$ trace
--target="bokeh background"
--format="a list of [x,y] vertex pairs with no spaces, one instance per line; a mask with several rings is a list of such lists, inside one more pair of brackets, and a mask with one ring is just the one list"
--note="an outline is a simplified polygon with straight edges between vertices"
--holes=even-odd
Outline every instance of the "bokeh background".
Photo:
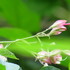
[[[27,37],[35,34],[41,31],[42,31],[47,28],[57,20],[61,19],[64,20],[68,20],[66,21],[70,22],[70,0],[0,0],[0,38],[1,42],[3,40],[14,40]],[[24,46],[17,48],[17,46],[13,46],[15,47],[14,49],[10,48],[11,51],[15,53],[17,57],[19,57],[20,60],[19,61],[11,59],[9,59],[9,61],[19,64],[22,68],[24,70],[38,70],[40,69],[42,65],[38,62],[35,62],[35,59],[31,57],[23,57],[26,56],[23,52],[24,51],[23,48]],[[53,47],[56,48],[56,47],[61,49],[62,46],[62,49],[70,49],[69,47],[70,47],[69,43],[70,41],[70,26],[67,26],[67,31],[63,32],[61,35],[57,36],[50,37],[52,38],[49,41],[48,39],[49,43],[54,42],[58,43],[57,44],[57,45]],[[61,67],[63,66],[58,66],[58,67],[63,68],[65,68],[62,70],[67,70],[66,67],[67,66]],[[45,43],[46,45],[46,40]],[[36,48],[32,49],[33,50]],[[28,49],[27,47],[26,49]],[[57,68],[57,64],[56,66]],[[45,50],[45,47],[44,48]]]

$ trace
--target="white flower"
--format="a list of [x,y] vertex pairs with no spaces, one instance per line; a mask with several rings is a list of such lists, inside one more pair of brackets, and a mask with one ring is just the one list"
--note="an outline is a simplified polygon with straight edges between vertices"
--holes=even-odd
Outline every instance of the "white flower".
[[7,58],[1,55],[0,56],[0,60],[5,61],[7,61]]

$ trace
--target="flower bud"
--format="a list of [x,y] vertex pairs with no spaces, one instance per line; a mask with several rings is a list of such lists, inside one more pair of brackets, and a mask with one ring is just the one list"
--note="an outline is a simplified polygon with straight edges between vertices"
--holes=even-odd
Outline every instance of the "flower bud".
[[67,21],[65,20],[57,20],[54,24],[49,27],[51,28],[55,28],[56,27],[65,25]]
[[43,51],[39,52],[37,56],[37,59],[39,59],[40,63],[44,65],[45,66],[47,66],[49,64],[53,64],[51,63],[56,64],[60,64],[60,61],[62,61],[62,56],[60,54],[61,51],[59,50],[54,50],[50,52]]
[[62,26],[58,28],[60,32],[61,31],[66,31],[67,28],[64,26]]
[[66,27],[62,26],[58,27],[56,27],[51,30],[49,34],[48,32],[49,37],[51,35],[57,35],[63,33],[61,32],[66,30]]
[[60,62],[61,60],[62,62],[62,56],[59,54],[55,55],[53,58],[54,60],[54,64],[59,64]]
[[46,64],[45,62],[44,67],[48,66],[47,62]]
[[55,64],[60,64],[60,61],[56,61]]
[[3,48],[3,46],[4,45],[0,44],[0,48]]
[[45,63],[52,64],[51,60],[48,56],[47,58],[44,58],[43,61]]
[[68,21],[64,20],[57,20],[54,24],[49,27],[49,29],[53,29],[49,32],[51,33],[48,33],[48,36],[52,35],[56,35],[61,34],[61,32],[66,30],[67,28],[66,29],[65,25],[70,25],[70,23],[65,23]]
[[47,53],[46,51],[42,51],[37,54],[37,59],[45,57]]
[[62,33],[63,32],[57,31],[56,31],[52,34],[54,35],[58,35]]

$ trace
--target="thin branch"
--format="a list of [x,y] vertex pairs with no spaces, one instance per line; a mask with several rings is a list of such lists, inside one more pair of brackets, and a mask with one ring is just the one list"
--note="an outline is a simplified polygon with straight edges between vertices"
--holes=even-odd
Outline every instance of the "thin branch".
[[11,43],[16,41],[0,41],[0,43]]
[[49,28],[47,29],[41,32],[43,32],[44,33],[48,31],[49,30],[51,30]]
[[36,37],[38,40],[41,46],[43,46],[43,45],[39,37],[37,35]]
[[10,43],[6,45],[5,48],[9,47],[11,43]]
[[[0,43],[11,43],[24,39],[28,39],[32,38],[37,37],[37,38],[41,45],[42,46],[41,42],[37,35],[38,34],[28,37],[20,39],[17,39],[13,41],[0,41]],[[43,33],[49,30],[49,28],[43,31],[41,32]],[[40,37],[41,37],[41,36],[40,35]]]

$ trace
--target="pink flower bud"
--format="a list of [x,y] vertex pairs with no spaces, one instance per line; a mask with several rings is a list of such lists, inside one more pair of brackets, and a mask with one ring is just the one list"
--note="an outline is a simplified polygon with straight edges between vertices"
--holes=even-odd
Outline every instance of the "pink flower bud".
[[54,28],[63,28],[61,27],[66,28],[63,26],[67,25],[70,25],[70,23],[65,23],[68,21],[64,20],[57,20],[53,25],[49,27],[49,29]]
[[67,21],[65,20],[58,20],[51,26],[49,27],[52,28],[65,25]]
[[62,26],[58,28],[60,32],[61,31],[66,31],[67,28],[64,26]]
[[0,48],[3,48],[3,44],[0,44]]
[[56,64],[58,62],[62,61],[62,56],[59,54],[55,55],[53,58],[54,60],[54,64]]
[[[60,55],[60,52],[61,52],[60,50],[54,50],[50,52],[42,51],[38,53],[37,57],[42,65],[43,64],[45,66],[46,63],[48,65],[48,64],[52,64],[53,63],[53,64],[60,64],[60,61],[62,61],[62,56]],[[42,57],[41,57],[42,56]],[[39,57],[39,58],[38,57]]]
[[45,63],[52,64],[51,59],[47,57],[48,58],[43,59],[44,64]]
[[57,35],[63,33],[61,32],[66,30],[66,27],[64,26],[58,26],[60,27],[56,27],[51,30],[49,34],[48,32],[49,37],[51,35]]
[[63,24],[66,25],[70,25],[70,23],[65,23],[67,24]]
[[54,35],[58,35],[62,33],[63,32],[57,31],[56,31],[52,34]]
[[62,33],[61,30],[63,29],[57,28],[53,28],[48,34],[48,36],[55,35],[61,34]]
[[45,57],[47,53],[46,51],[42,51],[38,53],[37,59]]

